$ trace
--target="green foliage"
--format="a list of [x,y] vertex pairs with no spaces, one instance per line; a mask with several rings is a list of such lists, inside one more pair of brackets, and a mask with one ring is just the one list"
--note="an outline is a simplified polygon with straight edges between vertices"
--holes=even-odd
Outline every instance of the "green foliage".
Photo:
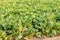
[[48,37],[53,36],[59,34],[60,34],[60,0],[0,0],[0,36],[1,40],[8,40],[9,38],[7,37],[11,36],[12,38],[15,37],[16,39],[17,40],[21,39],[25,37],[30,37],[34,36],[41,37],[43,35],[50,36]]

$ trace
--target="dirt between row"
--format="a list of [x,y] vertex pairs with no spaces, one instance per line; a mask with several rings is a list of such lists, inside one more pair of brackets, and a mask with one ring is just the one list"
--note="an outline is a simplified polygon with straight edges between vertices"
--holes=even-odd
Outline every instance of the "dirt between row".
[[50,37],[46,37],[39,39],[41,38],[34,38],[36,37],[29,39],[32,40],[60,40],[60,35],[54,37],[48,38]]

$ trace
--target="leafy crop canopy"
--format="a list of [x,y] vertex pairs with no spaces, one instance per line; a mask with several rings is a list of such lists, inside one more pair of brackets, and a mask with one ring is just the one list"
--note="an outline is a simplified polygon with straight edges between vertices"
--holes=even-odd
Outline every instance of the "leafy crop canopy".
[[60,0],[0,0],[0,37],[5,38],[5,39],[9,37],[7,36],[13,36],[18,38],[22,38],[24,36],[29,36],[29,37],[34,35],[38,37],[40,37],[42,35],[53,36],[60,33]]

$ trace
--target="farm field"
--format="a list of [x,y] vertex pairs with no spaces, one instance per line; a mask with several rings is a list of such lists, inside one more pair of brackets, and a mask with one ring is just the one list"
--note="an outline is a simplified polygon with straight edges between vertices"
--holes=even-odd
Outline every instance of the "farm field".
[[58,34],[60,34],[60,0],[0,0],[0,40],[29,40],[27,39],[35,37],[40,38],[44,35],[48,37],[53,37]]

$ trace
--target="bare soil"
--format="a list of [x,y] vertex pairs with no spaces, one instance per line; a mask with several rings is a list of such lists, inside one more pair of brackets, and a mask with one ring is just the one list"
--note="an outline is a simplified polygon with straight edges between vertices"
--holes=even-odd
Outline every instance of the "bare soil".
[[50,38],[45,36],[46,37],[39,39],[41,38],[34,38],[36,37],[29,39],[32,40],[60,40],[60,35],[56,35],[56,36]]

